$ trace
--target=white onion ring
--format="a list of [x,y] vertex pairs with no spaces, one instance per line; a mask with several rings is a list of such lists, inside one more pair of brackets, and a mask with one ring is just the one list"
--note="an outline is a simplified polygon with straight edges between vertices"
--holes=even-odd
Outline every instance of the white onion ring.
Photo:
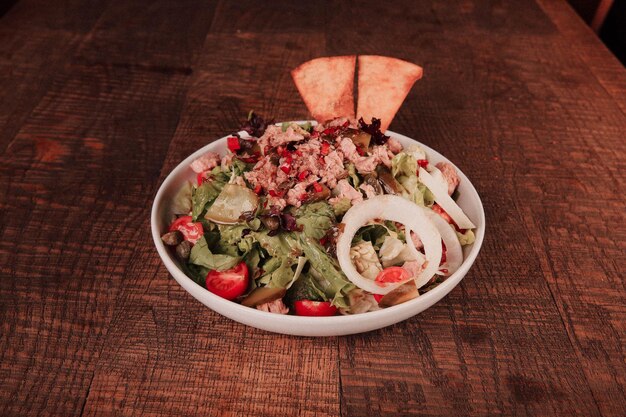
[[[374,294],[386,294],[404,283],[398,283],[381,285],[362,276],[355,268],[350,258],[350,249],[352,240],[357,231],[368,222],[375,219],[384,219],[399,222],[405,225],[405,229],[416,233],[424,245],[426,259],[428,263],[426,267],[419,276],[415,278],[416,283],[430,280],[438,270],[442,254],[441,236],[436,226],[429,218],[421,207],[401,197],[393,195],[381,195],[366,200],[353,206],[344,216],[342,222],[345,226],[337,241],[337,257],[341,268],[350,281],[358,287]],[[417,259],[418,253],[414,245],[408,245]]]
[[474,229],[476,227],[462,210],[448,194],[447,189],[444,189],[440,183],[429,173],[425,169],[420,167],[419,170],[419,180],[433,193],[435,200],[452,219],[460,229]]
[[[451,275],[453,273],[459,268],[463,261],[463,254],[461,245],[455,231],[452,226],[445,221],[441,216],[430,209],[424,208],[424,210],[435,225],[440,233],[443,241],[446,247],[446,261],[443,266],[449,271],[445,274],[439,270],[436,274],[447,276]],[[418,288],[421,286],[416,282]]]

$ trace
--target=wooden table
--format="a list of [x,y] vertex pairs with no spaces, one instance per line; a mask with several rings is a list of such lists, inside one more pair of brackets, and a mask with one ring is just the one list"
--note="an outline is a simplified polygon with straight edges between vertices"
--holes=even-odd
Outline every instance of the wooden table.
[[[0,416],[69,415],[275,415],[568,416],[626,416],[626,242],[626,72],[564,2],[407,1],[391,5],[315,1],[291,2],[111,1],[77,1],[15,0],[1,7],[0,27]],[[250,108],[279,120],[309,117],[287,71],[312,57],[353,53],[391,55],[424,65],[425,75],[411,93],[390,128],[433,146],[460,166],[481,193],[488,221],[487,236],[478,260],[461,285],[431,309],[400,324],[367,334],[333,338],[298,338],[266,333],[225,319],[196,302],[166,273],[150,240],[149,212],[154,194],[165,175],[186,155],[217,137],[234,130]]]

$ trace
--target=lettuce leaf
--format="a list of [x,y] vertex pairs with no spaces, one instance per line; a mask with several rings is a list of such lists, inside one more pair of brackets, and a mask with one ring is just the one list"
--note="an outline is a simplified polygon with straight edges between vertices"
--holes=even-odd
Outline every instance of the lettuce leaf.
[[205,182],[201,185],[193,189],[192,194],[192,215],[193,221],[197,221],[200,216],[206,211],[219,195],[227,181],[222,181],[214,178],[213,180]]
[[269,236],[267,231],[261,231],[259,232],[253,232],[249,235],[253,236],[258,241],[262,248],[266,250],[271,257],[275,257],[282,259],[286,257],[295,258],[301,255],[302,249],[299,241],[295,233],[291,232],[283,232],[273,236]]
[[326,295],[320,288],[315,279],[308,273],[303,273],[294,283],[285,296],[285,302],[291,305],[296,301],[301,300],[324,301],[328,301],[328,297]]
[[174,198],[172,202],[171,209],[172,213],[178,215],[188,215],[192,208],[192,190],[193,188],[191,182],[185,182],[185,184],[178,192]]
[[206,277],[209,271],[209,269],[202,266],[197,265],[189,263],[183,263],[182,266],[183,272],[200,286],[205,287]]
[[392,162],[392,175],[397,178],[403,176],[417,176],[418,165],[416,160],[414,156],[409,154],[405,152],[401,152],[393,157]]
[[347,163],[348,178],[348,182],[350,182],[353,187],[358,190],[360,182],[355,166],[353,163],[349,163],[348,165]]
[[233,256],[222,254],[213,254],[207,244],[205,237],[203,237],[192,247],[190,255],[189,262],[195,265],[201,266],[210,270],[214,270],[223,271],[231,268],[241,261],[241,258],[237,256]]
[[332,300],[332,304],[340,308],[348,308],[348,302],[346,297],[349,292],[356,287],[347,279],[336,263],[315,240],[301,235],[300,239],[303,251],[311,266],[310,270],[316,279],[320,287],[328,299]]
[[267,282],[267,286],[271,288],[286,288],[291,282],[294,276],[294,271],[292,267],[297,261],[292,258],[284,258],[281,262],[278,268],[265,276],[263,280]]
[[387,227],[381,224],[372,224],[363,227],[358,230],[354,237],[352,241],[353,246],[361,241],[367,241],[371,242],[374,247],[379,248],[383,243],[386,237],[389,233]]
[[457,236],[462,247],[463,246],[468,245],[474,243],[475,239],[475,235],[473,231],[469,229],[463,234],[456,232]]
[[302,226],[304,235],[318,240],[322,238],[326,233],[336,222],[335,214],[332,207],[325,201],[321,201],[301,206],[295,213],[297,226]]
[[218,225],[219,230],[220,232],[221,240],[225,243],[229,245],[237,245],[242,239],[242,235],[243,231],[248,227],[244,224],[236,224],[234,225]]
[[333,203],[332,207],[335,215],[337,217],[342,216],[351,208],[352,204],[350,199],[346,198],[341,198],[341,199]]
[[415,156],[406,152],[399,152],[392,160],[392,174],[403,188],[402,193],[403,197],[421,206],[431,206],[434,202],[434,197],[430,191],[420,182],[417,174],[418,166]]

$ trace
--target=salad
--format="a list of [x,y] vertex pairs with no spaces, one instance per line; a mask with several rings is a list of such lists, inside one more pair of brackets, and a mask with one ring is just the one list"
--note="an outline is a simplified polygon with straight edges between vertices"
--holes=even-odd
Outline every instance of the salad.
[[188,276],[214,294],[245,306],[272,313],[306,316],[326,316],[363,313],[393,306],[420,296],[442,282],[459,267],[463,260],[462,246],[473,243],[475,226],[455,202],[459,177],[450,163],[431,163],[423,149],[416,145],[405,149],[397,140],[382,134],[379,119],[337,118],[317,125],[292,123],[274,124],[251,112],[240,131],[227,138],[228,151],[225,155],[209,152],[190,164],[198,178],[181,189],[171,207],[173,218],[161,240],[172,249]]

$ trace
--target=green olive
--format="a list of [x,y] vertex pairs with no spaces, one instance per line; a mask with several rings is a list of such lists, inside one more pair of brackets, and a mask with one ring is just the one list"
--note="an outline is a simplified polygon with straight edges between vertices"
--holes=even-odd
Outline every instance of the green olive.
[[388,194],[396,194],[400,193],[400,187],[398,183],[391,173],[389,169],[383,166],[379,166],[377,170],[378,175],[378,179],[384,190]]
[[281,298],[286,294],[286,290],[283,288],[279,288],[259,287],[251,292],[247,297],[242,300],[241,304],[248,307],[252,307],[274,301]]
[[353,143],[358,147],[362,148],[363,149],[367,149],[369,146],[371,138],[370,134],[364,132],[360,132],[353,137],[352,138]]

